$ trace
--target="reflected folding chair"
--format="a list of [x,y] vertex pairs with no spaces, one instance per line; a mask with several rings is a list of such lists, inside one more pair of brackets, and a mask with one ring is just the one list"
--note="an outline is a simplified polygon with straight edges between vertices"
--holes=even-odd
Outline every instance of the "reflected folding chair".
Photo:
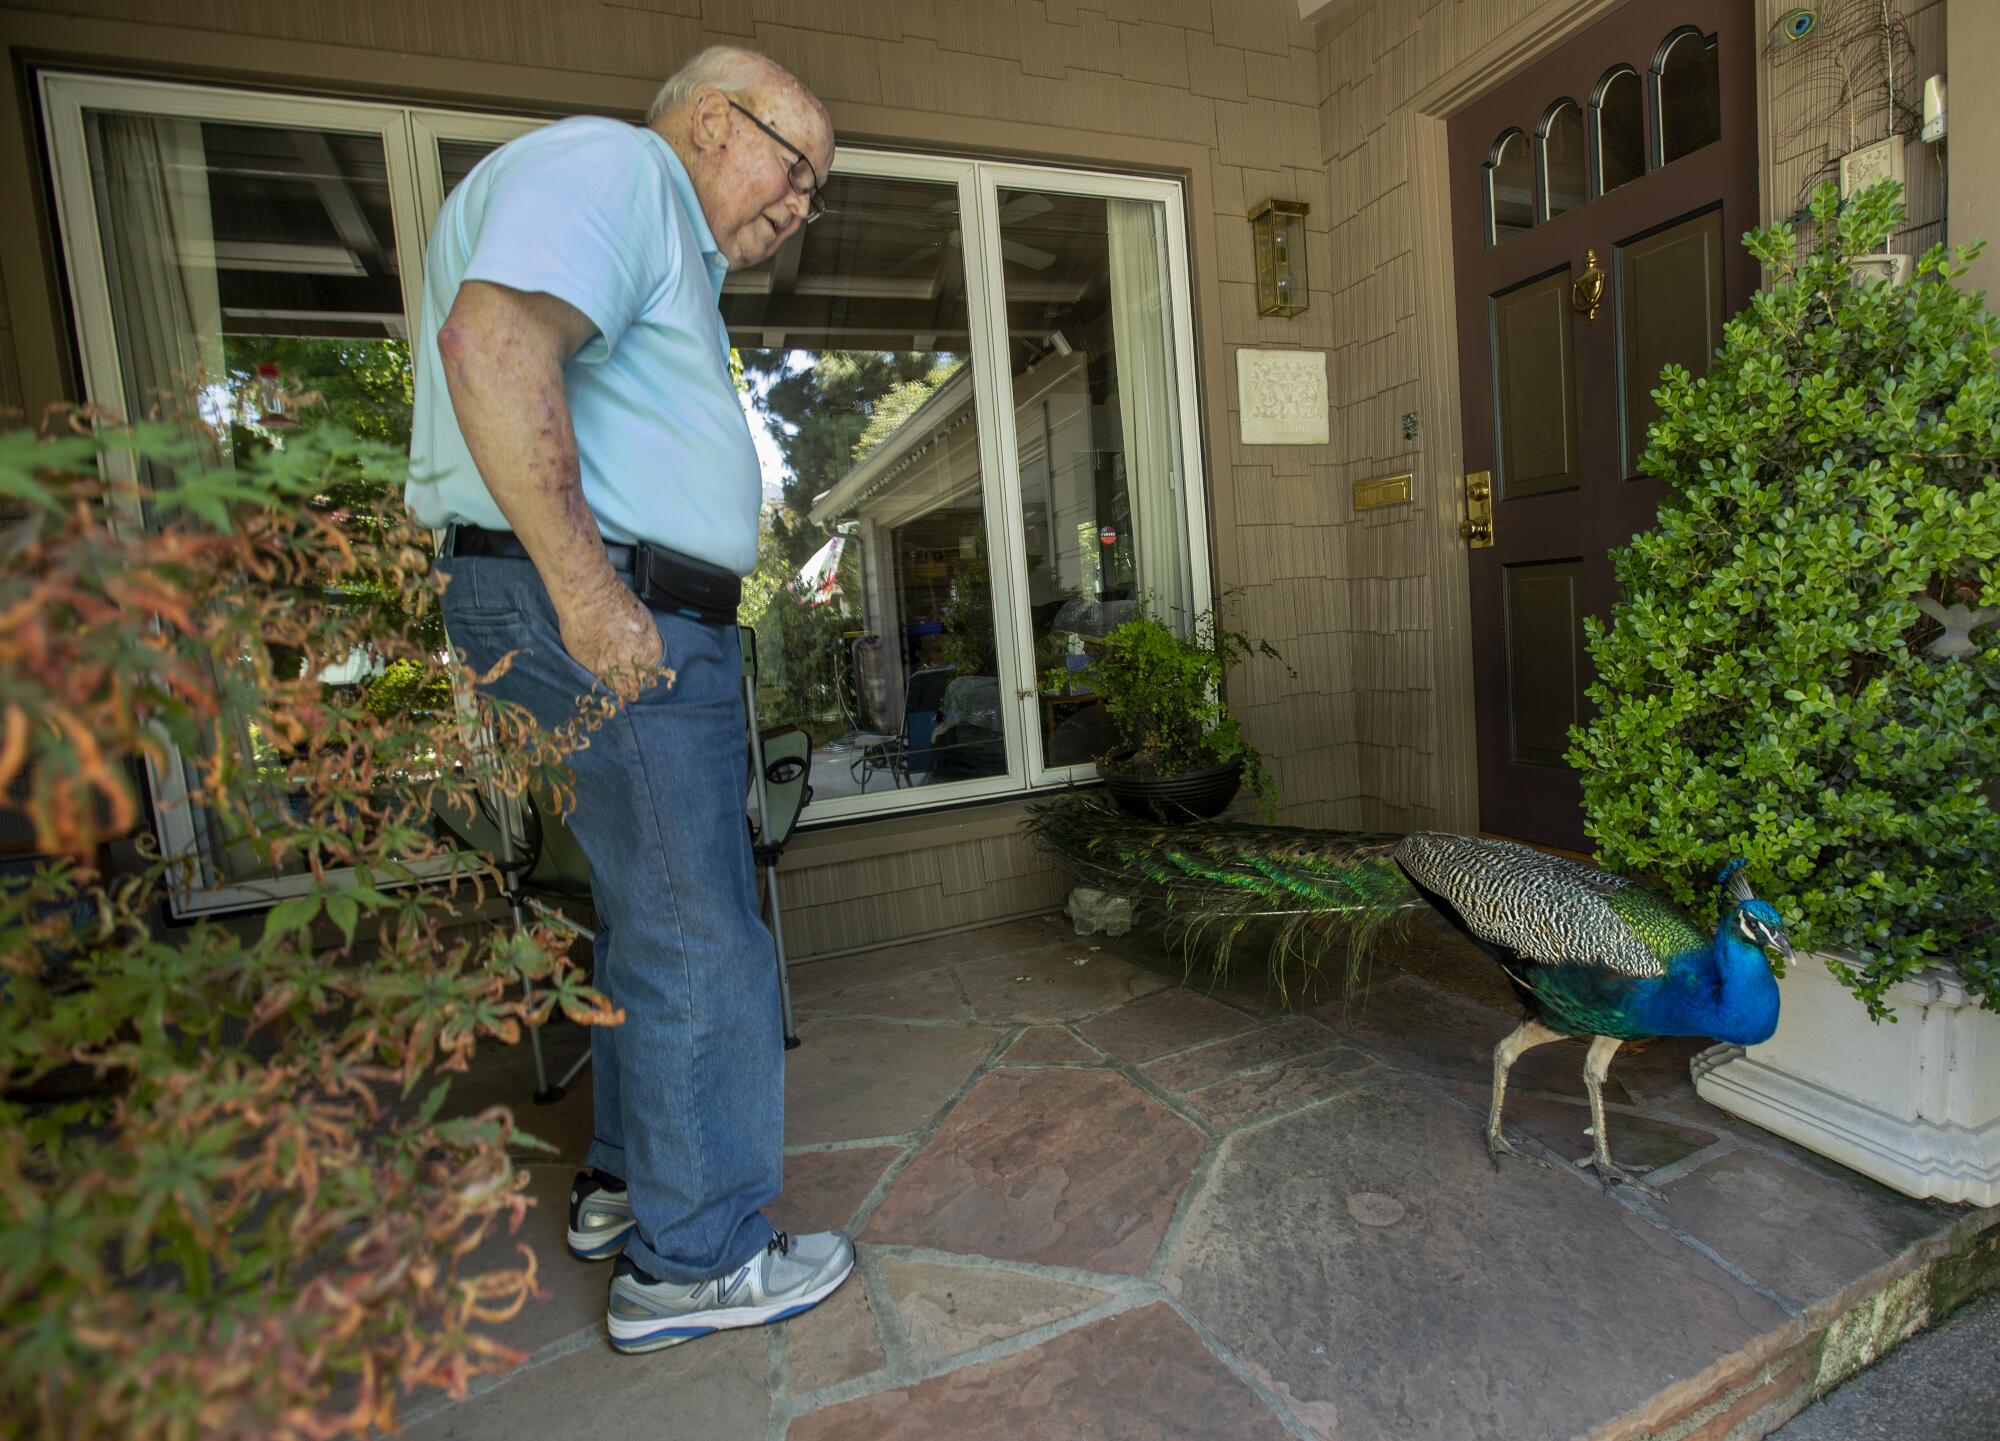
[[887,770],[896,787],[919,784],[919,776],[928,776],[934,765],[932,741],[945,691],[956,670],[952,666],[917,669],[908,675],[901,725],[897,735],[865,734],[852,739],[864,747],[861,755],[850,764],[850,774],[864,793],[873,776]]
[[[516,929],[526,926],[528,912],[594,945],[595,931],[564,912],[563,903],[592,902],[588,859],[547,795],[491,796],[482,791],[470,805],[439,797],[432,814],[442,832],[461,847],[487,856],[495,868]],[[777,877],[779,859],[813,793],[810,784],[811,738],[804,728],[789,725],[760,731],[755,724],[755,636],[744,631],[745,712],[750,722],[751,788],[757,809],[748,822],[755,861],[763,869],[765,920],[772,933],[779,980],[782,1031],[786,1050],[798,1047],[790,996]],[[591,1059],[587,1048],[551,1086],[539,1027],[530,1027],[529,1038],[535,1066],[537,1105],[554,1103]],[[533,1003],[534,987],[526,984],[527,1000]]]

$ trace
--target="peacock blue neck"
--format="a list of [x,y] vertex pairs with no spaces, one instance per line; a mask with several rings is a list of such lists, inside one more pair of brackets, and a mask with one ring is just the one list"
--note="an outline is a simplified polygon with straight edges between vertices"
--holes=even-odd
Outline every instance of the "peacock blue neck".
[[1714,965],[1713,990],[1705,985],[1687,999],[1698,1004],[1705,1001],[1709,1014],[1704,1025],[1689,1029],[1731,1044],[1754,1045],[1768,1040],[1776,1028],[1779,1011],[1779,990],[1770,965],[1761,947],[1745,938],[1737,920],[1741,905],[1732,905],[1722,914],[1710,952]]
[[1620,1022],[1636,1034],[1703,1036],[1734,1044],[1753,1045],[1767,1041],[1775,1030],[1779,1011],[1779,989],[1762,949],[1744,938],[1737,924],[1737,905],[1724,913],[1711,946],[1669,960],[1666,975],[1656,982],[1628,990],[1620,1009]]
[[1720,1041],[1752,1046],[1768,1040],[1775,1031],[1779,1013],[1779,987],[1763,948],[1745,938],[1737,922],[1740,905],[1730,907],[1721,918],[1713,948],[1720,980],[1717,1028],[1709,1033]]

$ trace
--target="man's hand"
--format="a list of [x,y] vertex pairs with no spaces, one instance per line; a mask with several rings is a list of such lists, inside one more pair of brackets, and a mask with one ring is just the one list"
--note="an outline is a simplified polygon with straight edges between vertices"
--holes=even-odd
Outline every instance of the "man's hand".
[[581,596],[572,595],[556,602],[562,641],[567,652],[602,683],[628,701],[654,681],[665,656],[655,617],[634,593],[614,578],[610,583]]

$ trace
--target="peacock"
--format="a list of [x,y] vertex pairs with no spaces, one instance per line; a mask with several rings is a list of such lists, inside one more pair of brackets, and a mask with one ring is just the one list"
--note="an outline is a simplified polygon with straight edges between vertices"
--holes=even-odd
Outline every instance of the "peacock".
[[1282,978],[1294,958],[1313,966],[1335,946],[1347,950],[1347,983],[1353,986],[1382,933],[1428,905],[1501,965],[1528,1012],[1519,1027],[1496,1044],[1486,1142],[1496,1171],[1505,1155],[1544,1164],[1506,1141],[1501,1124],[1508,1073],[1528,1049],[1565,1038],[1588,1038],[1584,1078],[1591,1110],[1593,1154],[1577,1164],[1594,1168],[1606,1192],[1619,1183],[1659,1196],[1611,1157],[1601,1088],[1620,1044],[1647,1037],[1697,1036],[1746,1046],[1766,1041],[1777,1025],[1780,995],[1767,950],[1789,962],[1792,954],[1778,910],[1752,893],[1740,858],[1722,868],[1720,920],[1712,937],[1679,905],[1625,878],[1576,860],[1495,838],[1445,833],[1371,834],[1208,822],[1179,825],[1131,819],[1091,796],[1075,795],[1032,809],[1030,833],[1100,888],[1163,907],[1189,953],[1206,948],[1219,972],[1244,930],[1268,922],[1273,975]]

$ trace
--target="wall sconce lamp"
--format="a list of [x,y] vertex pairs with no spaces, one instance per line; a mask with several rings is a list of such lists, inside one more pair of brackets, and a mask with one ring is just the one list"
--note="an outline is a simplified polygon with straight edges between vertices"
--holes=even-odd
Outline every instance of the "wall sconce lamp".
[[1309,308],[1309,293],[1304,218],[1310,212],[1308,203],[1271,198],[1250,211],[1255,249],[1259,315],[1293,317]]

